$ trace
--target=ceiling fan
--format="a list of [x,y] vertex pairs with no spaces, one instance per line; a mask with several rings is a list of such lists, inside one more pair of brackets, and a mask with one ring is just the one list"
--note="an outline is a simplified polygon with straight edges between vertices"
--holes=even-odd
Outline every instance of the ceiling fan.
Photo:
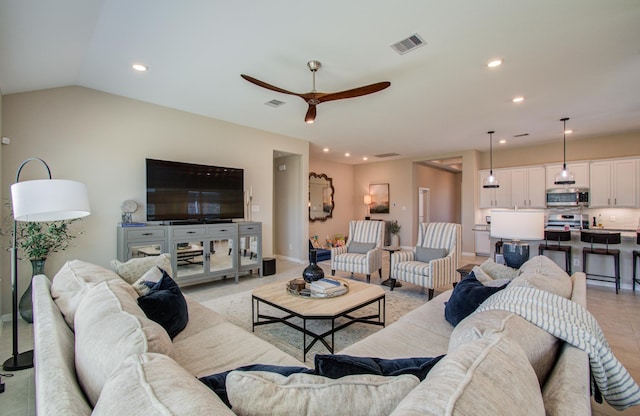
[[305,118],[305,122],[309,123],[313,123],[316,117],[316,106],[323,102],[357,97],[377,92],[382,90],[390,86],[391,82],[381,82],[368,85],[348,90],[332,93],[325,93],[316,91],[315,75],[322,63],[316,60],[310,60],[307,65],[313,75],[313,88],[311,92],[305,93],[295,93],[269,84],[247,75],[241,73],[241,77],[254,84],[267,89],[285,94],[294,95],[303,99],[309,106]]

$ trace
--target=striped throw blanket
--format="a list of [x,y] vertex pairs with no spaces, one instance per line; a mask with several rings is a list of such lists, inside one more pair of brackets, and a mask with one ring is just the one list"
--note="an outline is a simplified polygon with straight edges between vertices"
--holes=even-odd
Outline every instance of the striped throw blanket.
[[588,310],[576,303],[557,295],[531,287],[509,287],[493,295],[482,304],[476,311],[501,310],[516,314],[560,339],[586,352],[589,357],[593,380],[607,402],[617,410],[623,410],[631,406],[640,405],[640,388],[624,367],[614,356],[595,318]]

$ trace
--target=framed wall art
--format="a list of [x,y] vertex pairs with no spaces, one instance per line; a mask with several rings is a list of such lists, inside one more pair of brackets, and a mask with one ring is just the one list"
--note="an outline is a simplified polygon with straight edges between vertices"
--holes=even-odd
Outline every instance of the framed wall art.
[[369,193],[371,197],[370,214],[389,214],[389,183],[385,184],[369,184]]

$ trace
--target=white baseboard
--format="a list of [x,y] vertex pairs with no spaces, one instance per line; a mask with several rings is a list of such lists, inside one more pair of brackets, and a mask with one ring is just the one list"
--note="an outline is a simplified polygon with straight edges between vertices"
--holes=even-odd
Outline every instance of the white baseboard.
[[300,259],[281,255],[274,255],[275,258],[278,259],[284,260],[300,264],[304,264],[308,262],[305,259],[304,261]]

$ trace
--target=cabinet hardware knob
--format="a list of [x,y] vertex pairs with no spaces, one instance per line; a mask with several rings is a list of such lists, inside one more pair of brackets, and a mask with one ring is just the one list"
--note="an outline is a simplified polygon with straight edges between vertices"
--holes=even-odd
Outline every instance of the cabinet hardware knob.
[[153,235],[153,233],[148,232],[141,234],[144,236],[148,236]]
[[187,231],[188,234],[195,234],[195,231]]

